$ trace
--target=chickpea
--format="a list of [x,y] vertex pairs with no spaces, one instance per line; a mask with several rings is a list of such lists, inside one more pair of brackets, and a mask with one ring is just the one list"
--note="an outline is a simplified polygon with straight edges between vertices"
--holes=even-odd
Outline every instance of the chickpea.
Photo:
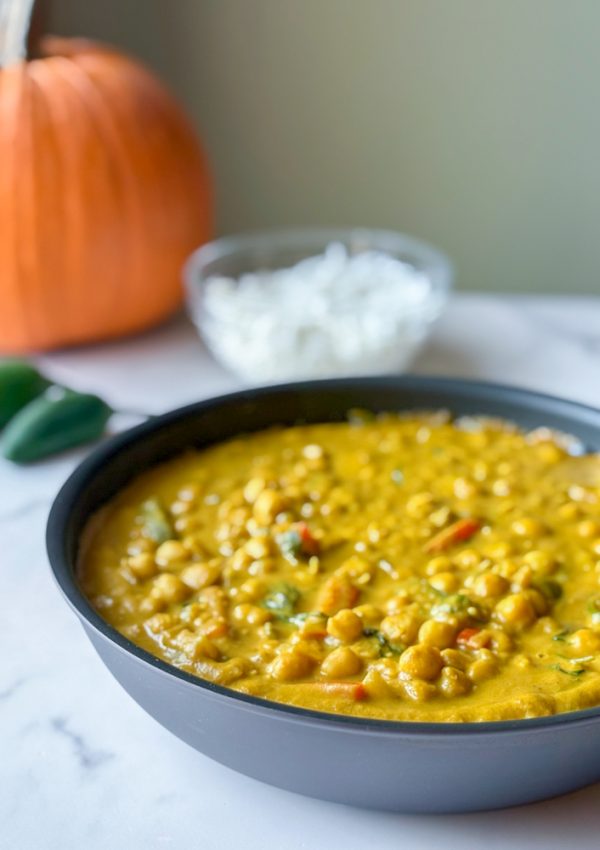
[[183,543],[177,540],[167,540],[160,545],[156,551],[155,556],[156,565],[164,569],[172,569],[176,568],[189,559],[189,554]]
[[443,695],[450,698],[460,696],[466,694],[471,688],[471,683],[468,676],[462,671],[454,667],[446,667],[442,670],[440,678],[439,688]]
[[537,451],[539,456],[544,463],[551,464],[556,463],[562,459],[563,453],[557,445],[551,442],[542,442],[537,447]]
[[525,565],[516,571],[511,578],[511,589],[516,592],[524,588],[528,588],[531,584],[533,577],[533,572],[530,566]]
[[520,671],[524,671],[529,670],[532,666],[532,661],[527,655],[521,654],[513,656],[509,663],[513,667]]
[[500,497],[506,497],[510,495],[512,491],[512,485],[510,481],[504,478],[497,478],[492,484],[491,488],[494,495]]
[[252,558],[244,548],[240,548],[235,550],[231,558],[231,567],[234,572],[242,572],[246,570],[252,562]]
[[450,509],[446,506],[442,506],[431,513],[428,518],[430,523],[437,528],[441,528],[447,524],[449,520],[450,516]]
[[535,610],[536,615],[539,616],[547,613],[549,608],[548,600],[544,594],[537,590],[532,588],[525,590],[525,594],[533,606]]
[[141,553],[154,552],[156,548],[156,544],[148,538],[144,537],[138,537],[130,542],[127,546],[126,551],[128,555],[136,555]]
[[508,558],[513,552],[512,546],[506,541],[492,542],[483,548],[483,554],[494,561],[502,560]]
[[193,514],[187,514],[182,516],[177,517],[174,522],[174,527],[177,533],[184,535],[185,534],[189,534],[197,530],[200,526],[200,522],[197,516]]
[[498,574],[505,578],[510,579],[514,576],[517,572],[519,568],[517,564],[514,560],[510,559],[502,559],[497,565],[496,569]]
[[542,634],[551,636],[555,635],[560,628],[556,621],[550,616],[541,616],[536,625],[536,630]]
[[308,444],[302,450],[302,454],[304,463],[309,470],[317,471],[325,469],[326,465],[327,466],[325,452],[321,446],[314,444]]
[[393,658],[378,658],[369,662],[367,670],[370,672],[377,670],[387,683],[393,684],[398,679],[398,662]]
[[502,623],[512,630],[517,631],[532,625],[536,618],[536,611],[532,602],[523,592],[508,595],[499,601],[496,605],[495,610],[496,614]]
[[453,488],[454,494],[458,499],[465,500],[472,499],[478,492],[478,487],[466,478],[459,477],[454,480]]
[[503,631],[497,628],[490,629],[491,639],[490,645],[493,650],[498,653],[504,653],[509,652],[512,648],[513,642],[509,636]]
[[470,664],[467,671],[469,679],[475,683],[482,681],[487,678],[491,677],[497,670],[497,661],[492,652],[488,650],[480,650],[477,654],[477,658]]
[[380,629],[384,636],[393,643],[409,644],[413,643],[417,635],[422,619],[418,613],[417,607],[412,605],[397,613],[386,617],[380,622]]
[[453,645],[457,634],[457,627],[449,622],[430,619],[424,622],[419,629],[418,636],[419,643],[436,647],[439,649],[445,649]]
[[199,498],[201,491],[200,483],[194,482],[190,482],[182,487],[177,494],[177,498],[182,501],[193,502]]
[[198,601],[203,605],[210,610],[213,615],[221,617],[225,616],[228,606],[228,599],[224,589],[216,586],[209,586],[198,591]]
[[248,574],[254,577],[266,575],[274,571],[276,565],[274,559],[270,558],[264,558],[254,561],[250,564],[247,570]]
[[428,561],[425,568],[425,575],[432,576],[444,572],[450,571],[453,569],[453,565],[450,559],[446,556],[440,555],[442,556],[437,556]]
[[171,504],[170,508],[170,512],[173,517],[178,517],[184,515],[188,513],[193,509],[193,505],[189,502],[180,500],[176,500]]
[[220,574],[219,562],[215,563],[206,562],[193,564],[183,569],[180,574],[181,579],[185,585],[194,590],[198,590],[207,586],[214,584]]
[[585,539],[590,539],[596,537],[600,532],[600,525],[595,521],[590,519],[580,520],[577,526],[577,532],[579,536]]
[[518,536],[534,540],[542,536],[544,529],[542,523],[535,519],[526,517],[513,521],[511,528],[514,534]]
[[363,626],[376,626],[380,623],[382,616],[381,610],[376,606],[372,604],[363,604],[365,605],[360,605],[353,608],[354,613],[362,619]]
[[194,556],[206,558],[208,553],[202,537],[200,534],[189,534],[182,539],[182,543],[187,552],[193,557]]
[[411,679],[403,683],[404,690],[407,696],[416,702],[423,702],[435,696],[436,694],[436,689],[434,685],[429,682],[418,679]]
[[591,629],[586,628],[578,630],[571,635],[569,641],[570,645],[577,651],[585,655],[594,654],[600,651],[600,634]]
[[152,595],[167,603],[179,602],[186,598],[189,593],[189,589],[181,580],[178,576],[168,573],[162,573],[153,580]]
[[157,613],[147,619],[144,624],[145,628],[154,634],[158,634],[165,631],[175,625],[176,621],[174,617],[167,613]]
[[330,653],[321,664],[321,673],[329,678],[345,678],[357,674],[362,669],[363,661],[348,647],[339,647]]
[[372,698],[385,698],[392,695],[393,691],[386,679],[378,669],[369,666],[367,673],[363,679],[363,683],[367,691],[368,695]]
[[174,645],[181,649],[192,661],[196,661],[203,657],[217,660],[220,656],[220,652],[214,643],[207,637],[203,635],[199,636],[186,628],[176,635],[173,641]]
[[242,624],[252,626],[261,625],[270,620],[272,615],[266,610],[257,606],[247,603],[242,603],[235,606],[231,612],[234,620]]
[[336,575],[345,576],[353,580],[359,584],[367,584],[373,576],[375,571],[373,566],[366,560],[360,556],[354,555],[344,562],[336,571]]
[[476,461],[473,467],[473,476],[474,480],[478,482],[482,482],[486,480],[490,472],[488,464],[482,461]]
[[444,665],[454,667],[461,670],[466,670],[470,662],[470,657],[467,653],[457,649],[449,648],[441,651],[441,655]]
[[248,503],[253,504],[261,493],[266,489],[266,481],[262,478],[255,477],[249,480],[244,488],[243,493],[245,499]]
[[310,673],[315,663],[313,659],[299,651],[288,649],[279,654],[270,664],[268,668],[269,674],[278,681],[290,681],[303,678]]
[[488,598],[502,595],[508,590],[509,586],[507,579],[500,575],[490,572],[485,572],[478,576],[473,583],[473,592],[478,596],[484,598]]
[[438,676],[443,665],[443,661],[439,649],[435,647],[419,644],[411,646],[402,653],[398,662],[400,671],[406,674],[412,678],[430,680],[434,679]]
[[254,518],[263,526],[267,526],[273,523],[276,517],[284,508],[285,504],[281,495],[273,490],[267,489],[261,492],[254,502],[253,507]]
[[385,605],[385,610],[387,614],[393,614],[397,613],[409,605],[412,600],[406,591],[388,599]]
[[319,459],[324,457],[324,452],[323,448],[319,445],[315,444],[306,444],[302,450],[302,454],[304,458],[310,460],[314,460]]
[[575,502],[569,501],[558,507],[557,512],[558,517],[563,520],[567,521],[576,519],[580,514],[580,508]]
[[429,579],[430,586],[443,593],[454,593],[460,586],[460,581],[456,575],[451,572],[440,572]]
[[221,617],[212,617],[203,622],[199,628],[200,633],[212,639],[227,636],[229,632],[229,627],[225,619]]
[[263,596],[265,592],[265,586],[264,582],[257,578],[250,578],[240,585],[236,599],[240,601],[255,601]]
[[219,684],[228,685],[247,675],[252,668],[252,664],[248,659],[241,657],[234,657],[220,664],[218,673],[215,679]]
[[127,562],[129,568],[136,578],[141,579],[149,578],[155,575],[157,571],[157,569],[154,558],[149,552],[136,554],[130,557]]
[[268,557],[272,552],[272,543],[270,538],[262,536],[262,537],[257,536],[252,538],[246,542],[244,548],[247,554],[254,560]]
[[363,620],[353,611],[349,609],[342,609],[329,619],[327,625],[327,631],[329,635],[345,643],[351,643],[357,640],[362,633],[363,627]]
[[139,610],[141,614],[150,615],[160,611],[164,606],[164,601],[156,594],[152,593],[142,599],[139,604]]
[[574,484],[569,487],[568,494],[571,500],[575,502],[587,502],[595,500],[593,494],[587,488],[577,484]]
[[433,497],[431,493],[426,492],[422,492],[414,495],[409,498],[406,504],[406,512],[411,518],[418,519],[424,519],[431,511],[433,503]]
[[472,569],[478,566],[482,560],[480,555],[475,549],[465,549],[458,552],[454,557],[453,562],[461,569]]
[[556,571],[557,565],[555,559],[547,552],[539,550],[532,550],[523,555],[523,562],[538,576],[543,577],[551,575]]

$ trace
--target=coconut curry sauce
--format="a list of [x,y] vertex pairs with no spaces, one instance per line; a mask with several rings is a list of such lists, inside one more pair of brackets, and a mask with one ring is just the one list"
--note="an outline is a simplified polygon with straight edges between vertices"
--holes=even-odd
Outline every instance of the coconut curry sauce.
[[420,721],[478,721],[541,716],[600,704],[600,463],[598,457],[571,458],[568,445],[544,429],[526,435],[507,423],[478,419],[451,420],[442,414],[374,417],[355,411],[346,422],[271,429],[180,456],[139,476],[96,516],[84,536],[80,568],[83,589],[102,616],[135,644],[185,671],[239,691],[299,706],[372,718]]

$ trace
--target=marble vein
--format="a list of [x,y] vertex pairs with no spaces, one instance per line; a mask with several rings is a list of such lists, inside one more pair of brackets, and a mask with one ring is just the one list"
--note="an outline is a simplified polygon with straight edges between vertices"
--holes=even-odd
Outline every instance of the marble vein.
[[50,721],[50,725],[53,731],[67,740],[71,745],[73,754],[82,768],[87,771],[95,770],[106,762],[114,758],[114,753],[107,751],[95,749],[90,745],[82,735],[72,730],[66,717],[53,717]]
[[23,687],[27,681],[25,677],[14,680],[12,683],[0,690],[0,701],[4,701],[9,699],[14,696],[19,689]]

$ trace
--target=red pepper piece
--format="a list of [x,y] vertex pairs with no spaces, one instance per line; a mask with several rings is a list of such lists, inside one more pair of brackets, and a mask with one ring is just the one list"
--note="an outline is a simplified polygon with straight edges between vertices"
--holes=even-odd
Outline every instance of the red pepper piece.
[[312,683],[304,683],[303,687],[315,689],[324,694],[346,698],[355,701],[361,701],[367,698],[368,694],[364,685],[360,682],[316,682]]
[[458,634],[456,640],[457,644],[471,648],[479,648],[479,644],[474,639],[479,633],[482,630],[478,628],[463,628]]
[[318,555],[320,550],[320,545],[318,540],[313,535],[308,526],[305,522],[299,522],[295,527],[299,535],[302,552],[307,555]]
[[471,518],[466,518],[457,521],[441,531],[433,537],[425,544],[424,549],[427,553],[433,554],[445,551],[456,543],[465,541],[471,538],[480,528],[480,524],[478,520]]

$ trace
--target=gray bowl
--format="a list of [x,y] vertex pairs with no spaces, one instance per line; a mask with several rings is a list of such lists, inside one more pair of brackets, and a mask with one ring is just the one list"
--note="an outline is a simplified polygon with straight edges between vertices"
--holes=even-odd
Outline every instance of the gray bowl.
[[236,692],[189,675],[136,646],[103,621],[78,588],[75,570],[80,534],[89,516],[141,471],[191,446],[200,446],[277,423],[339,420],[354,406],[375,410],[432,409],[447,408],[456,414],[481,414],[505,417],[529,428],[543,425],[576,435],[590,450],[600,450],[600,410],[523,390],[466,381],[417,378],[367,378],[303,383],[251,390],[195,404],[149,421],[110,440],[91,454],[69,478],[54,502],[48,522],[47,547],[55,579],[104,663],[133,699],[166,728],[204,754],[244,774],[302,794],[352,805],[403,812],[464,812],[522,804],[564,793],[600,780],[600,708],[528,720],[460,724],[389,722],[335,715],[278,704]]

